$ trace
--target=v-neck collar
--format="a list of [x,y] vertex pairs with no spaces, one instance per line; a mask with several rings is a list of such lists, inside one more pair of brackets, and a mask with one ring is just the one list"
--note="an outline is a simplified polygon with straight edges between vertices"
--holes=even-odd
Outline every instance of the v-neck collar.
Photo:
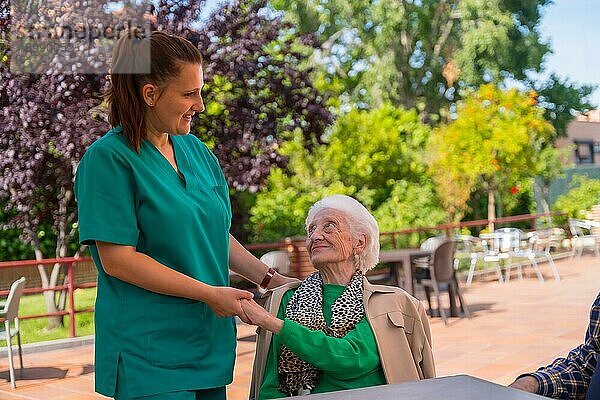
[[187,167],[187,156],[184,149],[180,147],[178,141],[171,135],[169,135],[168,139],[173,147],[174,156],[176,165],[179,172],[175,169],[167,159],[152,142],[145,138],[145,143],[149,146],[152,153],[165,173],[173,177],[186,189],[189,187],[190,180],[193,177],[188,174],[189,169]]

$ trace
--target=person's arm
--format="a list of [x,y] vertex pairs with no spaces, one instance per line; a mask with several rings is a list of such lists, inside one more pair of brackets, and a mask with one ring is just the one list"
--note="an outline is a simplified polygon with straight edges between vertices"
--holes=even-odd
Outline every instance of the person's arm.
[[508,386],[510,387],[531,393],[537,393],[539,386],[539,382],[537,378],[529,374],[525,374],[520,376],[512,383]]
[[[258,259],[246,249],[230,234],[230,267],[233,271],[254,283],[258,285],[262,282],[269,268],[269,267]],[[271,279],[267,287],[269,289],[277,287],[289,282],[297,281],[297,279],[284,276],[276,272]]]
[[82,244],[97,246],[103,270],[109,275],[147,290],[162,294],[188,298],[205,302],[220,316],[238,315],[245,319],[240,303],[241,298],[252,298],[252,293],[227,287],[212,287],[174,270],[146,255],[135,251],[140,235],[139,224],[136,205],[138,201],[137,182],[128,158],[117,146],[108,141],[95,143],[86,153],[78,166],[74,187],[78,206],[79,238]]
[[535,372],[519,376],[510,386],[514,388],[531,392],[558,399],[584,399],[592,376],[595,370],[593,366],[600,352],[600,294],[592,306],[590,314],[590,320],[583,344],[570,351],[567,357],[557,359],[547,366],[540,368]]
[[538,386],[535,393],[548,397],[563,399],[584,399],[592,376],[594,371],[590,364],[595,358],[595,352],[591,352],[587,344],[583,344],[572,350],[566,358],[560,358],[556,360],[548,366],[539,369],[535,372],[529,375],[538,381]]
[[306,327],[288,319],[280,319],[270,314],[252,300],[244,301],[242,303],[242,308],[252,323],[271,331],[278,336],[279,341],[288,348],[300,358],[336,378],[345,380],[356,378],[377,367],[380,363],[375,340],[371,329],[366,319],[362,320],[356,327],[342,338],[327,336],[324,332],[311,330]]
[[240,299],[252,299],[252,293],[235,288],[211,286],[172,269],[158,262],[152,258],[142,253],[136,251],[135,247],[97,241],[96,244],[104,271],[109,275],[126,282],[156,293],[187,298],[204,302],[220,317],[239,315],[245,322],[249,322],[245,316],[240,303]]
[[423,305],[419,300],[418,305],[419,319],[423,327],[424,336],[425,336],[420,344],[422,351],[422,358],[420,365],[423,375],[425,379],[436,377],[435,364],[433,353],[431,335],[428,317]]

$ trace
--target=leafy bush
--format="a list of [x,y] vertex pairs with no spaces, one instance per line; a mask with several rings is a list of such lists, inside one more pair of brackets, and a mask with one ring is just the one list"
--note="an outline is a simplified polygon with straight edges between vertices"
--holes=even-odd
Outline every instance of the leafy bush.
[[586,212],[590,210],[593,205],[600,203],[600,180],[596,179],[592,179],[582,175],[574,175],[571,184],[571,190],[558,198],[554,205],[554,210],[565,212],[570,218],[587,218]]
[[281,153],[289,157],[288,170],[278,169],[273,170],[264,189],[259,193],[252,209],[248,227],[256,241],[275,241],[287,236],[304,235],[303,223],[309,208],[314,202],[328,195],[336,193],[351,195],[359,200],[371,211],[378,221],[382,231],[407,227],[436,225],[446,220],[446,213],[440,206],[422,159],[421,153],[429,135],[429,128],[420,122],[417,113],[388,105],[368,111],[354,110],[339,118],[326,139],[326,144],[315,147],[312,151],[307,150],[300,135],[282,146]]

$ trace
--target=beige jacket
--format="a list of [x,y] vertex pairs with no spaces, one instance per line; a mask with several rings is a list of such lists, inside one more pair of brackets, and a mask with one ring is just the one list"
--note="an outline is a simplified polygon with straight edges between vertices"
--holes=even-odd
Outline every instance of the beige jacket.
[[[427,317],[422,303],[400,288],[381,285],[372,285],[365,278],[363,298],[367,317],[374,334],[384,374],[388,384],[417,380],[435,377],[435,369],[431,341],[431,336]],[[250,392],[250,399],[257,399],[263,379],[266,361],[271,343],[272,332],[259,328]],[[266,293],[263,297],[265,309],[276,317],[283,295],[289,290],[298,287],[300,283],[289,283]]]

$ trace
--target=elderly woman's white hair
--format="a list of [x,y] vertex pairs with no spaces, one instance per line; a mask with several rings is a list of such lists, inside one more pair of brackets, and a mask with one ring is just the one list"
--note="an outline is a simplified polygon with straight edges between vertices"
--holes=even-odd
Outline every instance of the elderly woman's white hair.
[[377,222],[367,209],[359,202],[353,198],[345,195],[336,194],[324,198],[318,201],[310,208],[305,222],[305,226],[308,232],[308,227],[318,212],[324,209],[334,209],[343,213],[349,223],[352,235],[355,237],[361,234],[365,234],[367,239],[364,251],[359,257],[359,267],[362,272],[366,272],[372,268],[378,263],[380,246],[379,239],[379,230]]

